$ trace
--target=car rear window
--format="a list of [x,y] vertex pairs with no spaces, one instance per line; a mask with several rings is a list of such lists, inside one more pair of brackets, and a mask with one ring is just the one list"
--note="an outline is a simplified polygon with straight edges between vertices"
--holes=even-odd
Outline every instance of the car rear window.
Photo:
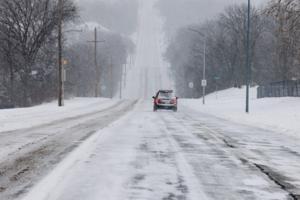
[[159,92],[158,98],[169,98],[167,99],[172,98],[174,97],[174,96],[173,92]]

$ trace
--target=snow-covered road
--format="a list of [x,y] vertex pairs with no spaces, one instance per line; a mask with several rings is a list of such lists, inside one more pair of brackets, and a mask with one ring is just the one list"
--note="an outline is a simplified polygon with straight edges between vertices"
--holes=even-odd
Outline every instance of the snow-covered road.
[[148,99],[152,97],[159,89],[172,89],[172,81],[169,64],[165,62],[162,56],[166,49],[163,27],[163,22],[159,15],[158,11],[155,7],[156,0],[139,0],[140,7],[139,16],[139,25],[137,33],[134,39],[136,42],[136,53],[133,65],[129,67],[127,78],[127,82],[126,87],[124,93],[124,97],[132,99]]
[[276,133],[253,127],[232,123],[182,107],[178,113],[163,111],[154,114],[151,109],[151,102],[145,101],[139,103],[133,111],[115,123],[95,135],[75,151],[65,160],[45,179],[30,192],[25,200],[72,200],[77,199],[94,200],[98,199],[113,200],[184,200],[200,200],[211,199],[234,200],[249,199],[254,200],[295,199],[299,198],[300,190],[300,153],[299,140]]
[[[25,122],[35,125],[28,128],[19,128],[22,127],[27,127],[26,124],[16,127],[16,130],[6,131],[0,131],[0,199],[15,199],[23,195],[24,192],[44,176],[51,170],[70,152],[93,134],[125,114],[129,110],[133,108],[135,101],[121,101],[116,100],[105,103],[106,101],[96,99],[90,104],[84,99],[75,99],[75,106],[71,106],[71,100],[68,108],[60,109],[52,108],[52,104],[22,110],[17,119],[21,118],[23,112],[24,116],[29,116],[21,121],[13,121],[14,117],[7,117],[7,121],[21,124]],[[18,108],[9,112],[17,114]],[[38,108],[42,108],[45,112],[37,112]],[[78,106],[78,101],[81,102],[81,106]]]

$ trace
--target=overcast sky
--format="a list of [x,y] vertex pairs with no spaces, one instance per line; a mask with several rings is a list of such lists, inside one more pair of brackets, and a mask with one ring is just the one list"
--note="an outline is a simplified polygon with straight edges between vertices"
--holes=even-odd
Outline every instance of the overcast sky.
[[[199,2],[203,2],[203,5],[205,5],[210,9],[214,7],[217,7],[219,11],[220,6],[221,7],[225,7],[230,4],[235,3],[247,2],[247,0],[199,0]],[[123,1],[121,0],[74,0],[80,5],[85,4],[87,2],[92,2],[101,1],[108,2]],[[258,5],[259,5],[266,2],[268,0],[251,0],[253,4]],[[182,0],[183,2],[186,1],[190,1],[188,0]],[[164,0],[159,0],[162,1]],[[144,0],[146,1],[148,0]]]
[[[247,3],[249,1],[247,0],[200,0],[200,2],[203,2],[203,12],[204,12],[207,19],[211,18],[215,16],[219,13],[223,11],[224,9],[225,8],[230,5],[235,4]],[[251,0],[251,3],[254,5],[259,7],[267,2],[267,0]],[[182,0],[185,1],[190,1],[188,0]],[[203,18],[204,20],[204,15]]]
[[[234,3],[238,3],[247,2],[247,0],[197,0],[197,2],[203,4],[203,10],[206,10],[207,12],[207,17],[210,17],[215,14],[222,11],[222,9],[229,5]],[[112,3],[116,1],[123,1],[121,0],[75,0],[81,8],[85,7],[84,4],[89,3],[87,4],[92,5],[92,2],[102,1],[105,2]],[[251,0],[251,1],[253,4],[258,6],[263,4],[267,2],[267,0]],[[196,0],[182,0],[182,2],[186,2],[188,3]],[[163,0],[156,0],[159,1],[165,1]],[[139,0],[141,1],[143,0]],[[144,0],[146,1],[148,0]]]
[[[247,0],[173,0],[156,0],[159,1],[164,2],[165,6],[164,11],[169,12],[170,10],[170,15],[175,16],[174,20],[177,20],[177,24],[172,25],[174,30],[186,24],[191,23],[203,22],[207,20],[211,19],[215,17],[220,13],[228,6],[232,4],[247,3]],[[74,0],[77,2],[82,13],[83,20],[89,21],[100,17],[103,21],[103,13],[106,13],[106,18],[108,17],[107,15],[116,15],[116,13],[111,13],[111,11],[104,12],[103,8],[97,8],[97,5],[102,5],[94,3],[100,1],[109,3],[113,3],[117,1],[124,3],[124,0]],[[251,0],[254,5],[259,6],[267,2],[269,0]],[[117,23],[114,17],[109,17],[112,24],[113,23]],[[129,12],[133,12],[128,7],[123,9],[125,9]],[[169,3],[174,4],[169,7]],[[137,0],[140,1],[149,1],[147,0]],[[107,26],[107,24],[100,22],[104,25]],[[175,19],[177,15],[179,19]],[[177,1],[177,4],[172,3]]]
[[[234,4],[246,3],[249,1],[245,0],[198,0],[196,1],[203,4],[202,9],[202,10],[208,18],[212,17],[221,12],[228,6]],[[267,2],[267,0],[251,0],[251,3],[254,5],[259,7]],[[182,0],[182,2],[185,2],[194,1],[196,0]]]

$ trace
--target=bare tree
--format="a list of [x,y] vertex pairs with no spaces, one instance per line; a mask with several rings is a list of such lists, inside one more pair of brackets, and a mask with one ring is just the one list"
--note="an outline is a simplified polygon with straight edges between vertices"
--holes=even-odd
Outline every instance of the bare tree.
[[273,18],[275,23],[276,29],[274,33],[276,45],[276,54],[274,57],[274,63],[276,67],[277,71],[277,75],[278,79],[286,80],[293,78],[300,78],[300,52],[299,54],[300,42],[299,38],[300,32],[300,4],[299,0],[271,0],[266,9],[266,13]]
[[[101,88],[101,96],[110,97],[114,95],[117,91],[122,74],[122,68],[124,64],[126,64],[128,56],[134,52],[134,45],[130,39],[113,32],[105,31],[99,31],[99,39],[106,41],[98,45],[97,58],[98,58],[99,66],[101,66],[100,72]],[[68,60],[70,60],[70,64],[67,73],[67,94],[79,96],[94,96],[94,86],[95,80],[99,78],[96,73],[93,61],[94,54],[94,50],[92,46],[86,42],[86,38],[93,38],[93,31],[88,31],[81,34],[81,37],[78,42],[69,46],[66,53]]]
[[[12,85],[14,81],[14,73],[16,73],[19,78],[22,85],[22,91],[23,95],[22,102],[23,106],[29,106],[31,103],[31,92],[33,72],[33,67],[36,63],[37,58],[41,50],[45,45],[49,39],[49,37],[56,37],[53,33],[57,27],[58,19],[58,6],[56,1],[52,0],[2,0],[0,3],[0,41],[3,45],[1,50],[5,54],[10,71],[11,81]],[[63,17],[64,21],[68,21],[74,19],[77,10],[75,5],[69,0],[65,0],[64,3]],[[13,85],[11,87],[13,90]]]
[[[219,83],[218,88],[223,88],[235,86],[241,87],[245,82],[245,75],[246,71],[245,67],[246,45],[246,21],[247,5],[234,5],[227,8],[219,17],[214,20],[209,21],[203,24],[193,25],[193,29],[197,29],[206,35],[206,40],[207,48],[206,52],[207,62],[207,68],[208,92],[214,91]],[[189,27],[183,27],[172,41],[166,54],[167,58],[171,63],[172,68],[176,78],[177,90],[182,96],[195,97],[201,96],[201,83],[203,59],[203,38],[189,31]],[[259,10],[253,7],[251,18],[252,23],[251,36],[251,42],[252,52],[251,56],[252,66],[252,72],[256,75],[260,73],[262,68],[260,64],[260,58],[257,52],[258,46],[262,36],[265,31],[265,21]],[[189,81],[194,83],[194,88],[190,89],[188,86]],[[254,81],[258,81],[255,76]]]
[[[247,14],[247,6],[244,4],[240,6],[235,5],[228,7],[224,13],[220,17],[218,22],[221,29],[224,40],[226,46],[227,41],[227,46],[224,50],[223,55],[226,55],[228,68],[230,69],[232,75],[231,82],[239,86],[245,83],[244,81],[245,79],[244,75],[246,74],[245,64],[246,50],[246,46]],[[251,12],[251,61],[252,71],[256,67],[253,64],[256,58],[255,51],[257,43],[261,35],[264,31],[265,22],[258,9],[252,7]],[[230,49],[230,51],[227,50]]]

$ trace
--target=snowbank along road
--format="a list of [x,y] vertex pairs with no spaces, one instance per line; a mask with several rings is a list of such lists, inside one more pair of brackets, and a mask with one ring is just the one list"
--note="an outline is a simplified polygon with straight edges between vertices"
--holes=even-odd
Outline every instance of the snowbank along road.
[[[3,138],[7,137],[13,140],[14,136],[28,139],[31,143],[22,144],[21,148],[9,141],[14,150],[6,151],[6,159],[2,159],[0,165],[0,199],[49,200],[209,200],[269,200],[300,199],[300,152],[299,139],[255,127],[238,124],[220,119],[180,105],[178,113],[164,111],[152,112],[152,102],[148,100],[141,100],[136,105],[134,101],[124,101],[102,111],[72,118],[38,127],[10,132],[0,133]],[[162,29],[162,22],[154,8],[155,0],[140,0],[140,25],[136,39],[137,43],[137,51],[134,65],[130,66],[124,95],[128,98],[150,99],[156,90],[173,88],[168,65],[163,61],[162,56],[164,49]],[[35,184],[41,174],[50,173],[39,183]],[[60,162],[67,153],[68,156]],[[55,169],[50,171],[55,164]]]

